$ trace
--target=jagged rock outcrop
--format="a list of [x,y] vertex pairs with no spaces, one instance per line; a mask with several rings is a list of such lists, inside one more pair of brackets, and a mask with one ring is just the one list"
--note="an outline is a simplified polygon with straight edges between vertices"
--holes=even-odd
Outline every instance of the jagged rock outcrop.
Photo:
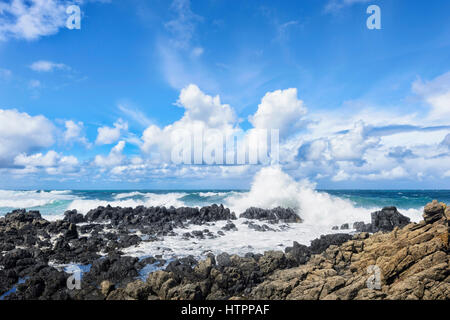
[[64,213],[64,220],[69,222],[73,224],[83,223],[87,221],[86,220],[83,214],[77,212],[77,210],[69,210]]
[[338,246],[331,246],[321,254],[313,256],[306,264],[289,270],[278,271],[269,276],[265,281],[252,290],[248,297],[258,299],[300,299],[315,300],[319,299],[332,300],[363,299],[450,299],[449,230],[447,218],[443,215],[442,206],[437,211],[435,203],[425,209],[424,216],[441,217],[426,220],[418,224],[412,223],[401,229],[397,226],[391,233],[383,233],[379,232],[371,236],[366,233],[355,235],[353,239]]
[[[434,201],[426,205],[424,209],[423,217],[425,222],[428,223],[432,223],[440,219],[445,215],[446,209],[447,209],[446,204],[442,203],[440,203],[436,200],[434,200]],[[447,212],[447,218],[448,216],[448,210]]]
[[236,220],[236,215],[223,205],[213,205],[200,208],[181,207],[177,208],[171,207],[147,207],[139,206],[135,208],[126,208],[106,206],[107,207],[99,207],[88,212],[85,217],[88,222],[97,222],[110,221],[112,225],[116,226],[137,227],[145,225],[155,229],[170,230],[174,227],[183,226],[183,223],[187,221],[192,224],[203,224],[207,222],[226,220]]
[[281,222],[288,223],[295,223],[302,222],[302,219],[297,215],[293,209],[287,208],[277,207],[273,209],[265,209],[250,207],[245,212],[240,215],[240,218],[253,219],[262,220],[266,220],[271,223],[277,223]]
[[355,222],[352,227],[359,232],[369,232],[374,233],[380,231],[387,232],[391,231],[396,227],[403,227],[410,223],[410,219],[399,212],[396,207],[384,207],[382,210],[373,212],[371,214],[371,223],[366,224],[363,222]]
[[[108,299],[231,299],[239,298],[250,299],[342,300],[355,299],[450,299],[449,234],[448,218],[445,214],[446,206],[441,213],[432,214],[433,219],[407,225],[402,228],[397,226],[390,232],[378,232],[372,235],[366,232],[353,235],[330,235],[314,240],[310,247],[294,243],[293,247],[287,248],[285,253],[278,251],[269,251],[263,255],[231,256],[222,253],[216,259],[212,256],[198,263],[191,259],[176,262],[172,267],[150,274],[146,282],[135,282],[123,289],[118,289],[108,294]],[[396,216],[395,210],[388,210],[394,212],[386,217],[390,219]],[[430,214],[430,210],[426,209],[424,214]]]

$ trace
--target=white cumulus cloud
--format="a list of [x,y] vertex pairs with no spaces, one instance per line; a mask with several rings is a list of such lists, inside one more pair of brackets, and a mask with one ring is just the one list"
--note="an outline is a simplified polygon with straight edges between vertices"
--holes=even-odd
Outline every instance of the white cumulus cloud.
[[110,127],[106,126],[98,128],[98,133],[96,141],[97,146],[98,145],[109,144],[112,144],[119,140],[123,132],[128,130],[128,123],[123,121],[121,118],[114,123],[113,127]]
[[69,121],[65,121],[65,128],[66,128],[63,134],[63,138],[65,143],[68,144],[75,142],[79,142],[87,146],[90,146],[90,144],[85,136],[83,132],[84,126],[83,122],[76,122],[72,120],[67,120]]
[[124,148],[126,144],[125,141],[119,141],[119,143],[111,149],[110,153],[107,156],[97,155],[94,160],[94,164],[100,167],[112,167],[120,165],[123,161],[124,161],[125,157],[122,153]]
[[[185,109],[185,113],[181,119],[163,128],[153,125],[149,126],[144,132],[142,136],[143,143],[141,149],[146,153],[150,153],[154,152],[158,153],[162,160],[169,160],[174,142],[173,138],[179,133],[181,134],[186,133],[190,134],[214,129],[226,135],[237,131],[236,124],[237,119],[233,110],[228,104],[222,104],[219,96],[211,96],[204,93],[195,85],[192,84],[182,89],[177,104],[178,106]],[[214,145],[219,141],[210,136],[210,141],[205,140],[205,144]]]
[[27,172],[37,172],[40,170],[44,170],[48,174],[52,175],[63,174],[69,174],[78,171],[79,162],[77,158],[73,156],[64,156],[60,154],[53,150],[49,150],[46,154],[40,153],[33,154],[29,156],[24,153],[17,155],[14,160],[15,165],[23,167],[23,169],[16,169],[16,173]]
[[14,109],[0,109],[0,166],[6,166],[11,165],[12,161],[18,154],[25,153],[27,154],[51,146],[54,142],[54,126],[48,119],[41,115],[37,116],[31,116],[26,113],[21,113]]
[[249,117],[249,120],[254,127],[258,129],[280,129],[280,137],[284,137],[300,129],[303,117],[307,112],[307,110],[302,100],[299,100],[297,94],[297,89],[293,88],[283,90],[279,90],[267,93],[262,99],[255,114]]

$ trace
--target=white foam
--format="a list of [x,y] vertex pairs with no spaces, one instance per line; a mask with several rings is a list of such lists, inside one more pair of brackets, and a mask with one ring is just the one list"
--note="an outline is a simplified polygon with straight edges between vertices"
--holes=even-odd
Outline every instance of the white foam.
[[121,199],[130,198],[138,196],[146,196],[147,194],[141,192],[135,191],[136,192],[119,193],[114,196],[115,199]]
[[62,195],[72,194],[71,193],[73,192],[70,190],[53,190],[48,192],[51,194]]
[[[226,252],[232,254],[244,255],[249,252],[256,253],[263,253],[270,250],[284,250],[288,246],[292,246],[294,240],[305,245],[310,245],[311,240],[319,237],[323,234],[328,234],[343,231],[332,231],[329,227],[300,223],[289,224],[289,229],[282,231],[271,231],[259,232],[249,228],[245,223],[246,219],[240,219],[233,221],[239,231],[226,231],[224,236],[213,239],[191,239],[187,240],[182,237],[183,233],[195,230],[202,230],[207,229],[216,235],[226,223],[225,221],[219,221],[214,225],[190,226],[186,229],[174,229],[178,236],[167,236],[162,240],[150,242],[142,242],[136,246],[127,248],[123,250],[126,255],[141,257],[151,255],[162,255],[164,259],[169,259],[175,256],[180,257],[191,255],[197,258],[202,258],[209,252],[216,255],[222,252]],[[280,225],[274,225],[269,224],[270,228],[280,230]],[[263,224],[263,222],[257,221],[256,224]]]
[[402,209],[398,211],[402,212],[400,213],[410,218],[411,220],[411,222],[415,222],[417,223],[423,220],[422,213],[423,215],[423,209],[424,209],[423,207],[419,209],[412,208],[408,209]]
[[168,207],[172,206],[176,207],[180,207],[186,205],[180,199],[186,195],[186,193],[170,193],[164,194],[146,193],[144,199],[130,199],[110,201],[94,199],[77,199],[71,202],[69,206],[68,205],[68,210],[78,209],[76,211],[86,214],[89,210],[94,209],[100,206],[105,206],[109,205],[113,207],[130,207],[134,208],[138,206],[144,206],[148,207],[155,206],[164,206]]
[[0,207],[7,208],[30,208],[42,206],[53,203],[59,200],[69,200],[77,198],[72,196],[69,191],[49,191],[51,192],[43,191],[20,191],[4,190],[0,190]]
[[319,192],[315,190],[315,186],[309,182],[305,180],[298,182],[284,172],[277,166],[262,168],[255,176],[251,188],[249,192],[234,195],[226,199],[226,205],[238,214],[243,212],[250,207],[257,207],[269,209],[279,206],[286,208],[291,208],[295,209],[304,221],[309,224],[318,225],[338,225],[344,223],[359,221],[370,222],[370,213],[375,208],[357,208],[348,200],[332,196],[324,192]]
[[49,214],[47,215],[43,214],[42,217],[46,220],[52,222],[60,220],[63,220],[64,218],[64,214]]
[[200,192],[198,195],[201,197],[221,197],[226,196],[231,194],[229,193],[235,193],[233,192]]

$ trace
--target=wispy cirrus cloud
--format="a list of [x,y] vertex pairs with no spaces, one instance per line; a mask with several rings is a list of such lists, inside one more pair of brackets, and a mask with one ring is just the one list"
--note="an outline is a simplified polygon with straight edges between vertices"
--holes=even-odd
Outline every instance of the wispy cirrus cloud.
[[12,71],[8,69],[6,69],[0,68],[0,79],[9,79],[12,75]]
[[204,53],[204,49],[198,40],[197,35],[198,24],[205,20],[203,17],[193,12],[191,8],[191,0],[175,0],[171,3],[170,10],[172,18],[163,24],[165,32],[158,40],[156,45],[161,61],[161,66],[162,72],[167,82],[174,88],[181,89],[192,82],[207,86],[207,82],[212,83],[210,76],[199,59]]
[[122,113],[135,122],[144,127],[146,127],[150,126],[153,122],[143,111],[138,108],[130,105],[127,103],[122,103],[118,105],[118,108]]
[[174,18],[164,24],[165,28],[172,34],[171,43],[178,47],[182,48],[186,48],[190,47],[193,38],[195,34],[197,23],[203,21],[203,17],[196,14],[191,10],[191,5],[190,0],[174,0],[171,5],[171,9],[174,15]]
[[430,81],[423,81],[421,78],[414,82],[412,86],[413,92],[420,96],[431,108],[429,118],[436,120],[440,119],[446,121],[450,116],[450,71]]
[[62,63],[56,63],[51,61],[43,60],[33,62],[29,67],[34,71],[39,72],[51,72],[55,70],[69,70],[72,69],[68,66]]

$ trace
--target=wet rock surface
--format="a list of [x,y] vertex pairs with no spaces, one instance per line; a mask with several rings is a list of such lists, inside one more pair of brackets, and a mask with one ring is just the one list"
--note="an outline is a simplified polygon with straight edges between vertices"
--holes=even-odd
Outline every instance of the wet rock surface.
[[[201,208],[122,208],[100,207],[83,216],[75,211],[66,212],[64,220],[48,222],[36,211],[15,210],[0,219],[0,299],[105,300],[210,299],[244,298],[249,299],[450,299],[450,288],[448,207],[435,201],[424,209],[424,220],[420,223],[409,223],[393,208],[386,208],[373,214],[369,230],[378,230],[372,236],[366,231],[352,235],[345,233],[325,235],[312,241],[310,246],[295,243],[283,251],[268,251],[263,254],[248,253],[243,257],[226,253],[206,255],[206,259],[198,261],[192,256],[167,261],[158,256],[140,259],[124,255],[122,250],[135,246],[143,241],[154,241],[157,237],[174,235],[174,229],[190,225],[199,227],[185,236],[200,241],[234,231],[236,215],[220,205]],[[269,228],[276,223],[299,222],[299,217],[288,210],[264,210],[252,208],[243,213],[254,228]],[[380,289],[367,286],[369,268],[380,271]],[[225,221],[224,229],[214,234],[207,229],[207,225],[218,221]],[[80,273],[72,273],[60,265],[75,263],[85,267]],[[154,271],[144,278],[143,273],[149,266]],[[135,232],[147,235],[145,240]],[[363,223],[356,229],[367,228]],[[70,290],[70,284],[77,288]]]

